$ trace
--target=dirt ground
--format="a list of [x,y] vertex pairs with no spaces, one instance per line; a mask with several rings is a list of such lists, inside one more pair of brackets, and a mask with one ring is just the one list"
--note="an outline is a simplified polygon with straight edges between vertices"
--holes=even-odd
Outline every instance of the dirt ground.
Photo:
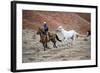
[[[50,48],[51,49],[46,49],[46,50],[45,52],[42,45],[39,41],[40,39],[39,35],[36,35],[36,31],[31,30],[27,29],[24,29],[22,35],[22,47],[23,45],[22,50],[22,62],[25,63],[36,62],[40,62],[55,61],[63,61],[78,60],[86,60],[91,59],[91,38],[89,37],[85,38],[87,37],[80,37],[74,41],[73,45],[69,47],[67,46],[66,42],[62,41],[64,42],[58,42],[57,40],[57,48],[53,48],[53,44],[50,42],[49,41],[48,45]],[[57,35],[58,35],[61,40],[63,36],[60,36],[62,35],[58,33]]]

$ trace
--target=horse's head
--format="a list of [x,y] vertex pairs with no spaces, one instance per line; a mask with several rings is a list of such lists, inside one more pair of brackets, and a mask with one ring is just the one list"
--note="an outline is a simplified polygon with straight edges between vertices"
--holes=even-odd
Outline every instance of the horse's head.
[[39,28],[38,27],[37,34],[40,34],[41,33],[41,29]]
[[40,32],[38,30],[36,34],[40,34]]
[[61,32],[63,29],[62,25],[61,27],[60,25],[56,30],[56,31]]
[[40,26],[38,30],[37,33],[38,34],[44,33],[44,29],[42,27],[40,28]]

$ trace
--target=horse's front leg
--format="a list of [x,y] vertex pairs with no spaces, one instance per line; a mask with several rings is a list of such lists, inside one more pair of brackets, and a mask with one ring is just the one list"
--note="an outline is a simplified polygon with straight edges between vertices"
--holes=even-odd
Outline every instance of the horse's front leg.
[[64,46],[65,44],[68,49],[70,44],[69,39],[65,39],[64,42]]
[[69,46],[68,44],[69,48],[73,45],[73,39],[69,39]]
[[56,43],[56,42],[55,40],[53,47],[56,48],[57,48]]
[[49,48],[46,42],[46,48],[50,49],[50,46]]
[[45,47],[46,49],[46,44],[44,43],[43,42],[44,51],[46,50]]

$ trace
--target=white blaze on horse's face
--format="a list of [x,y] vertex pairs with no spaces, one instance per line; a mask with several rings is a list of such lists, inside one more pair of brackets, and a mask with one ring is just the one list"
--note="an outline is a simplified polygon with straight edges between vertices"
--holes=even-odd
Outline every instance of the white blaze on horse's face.
[[61,32],[63,28],[64,27],[60,26],[57,28],[57,31]]

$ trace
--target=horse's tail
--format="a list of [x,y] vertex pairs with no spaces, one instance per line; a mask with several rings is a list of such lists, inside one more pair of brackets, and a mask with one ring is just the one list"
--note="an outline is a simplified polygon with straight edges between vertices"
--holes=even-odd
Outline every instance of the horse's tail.
[[76,34],[77,38],[83,36],[81,34],[76,32]]
[[61,41],[58,37],[56,33],[56,39],[61,42]]
[[79,37],[86,37],[86,35],[84,35],[77,33],[76,35]]

